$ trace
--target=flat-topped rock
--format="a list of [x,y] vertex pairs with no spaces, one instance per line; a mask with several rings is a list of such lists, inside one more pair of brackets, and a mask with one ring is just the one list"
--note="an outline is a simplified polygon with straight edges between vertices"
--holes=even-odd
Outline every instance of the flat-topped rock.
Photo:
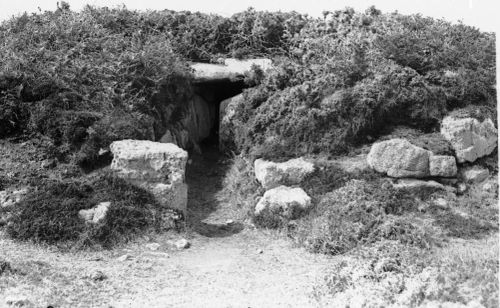
[[187,186],[185,183],[185,169],[188,157],[188,153],[174,144],[170,143],[162,143],[143,140],[122,140],[113,142],[110,147],[111,151],[114,155],[111,167],[116,175],[127,180],[133,184],[143,188],[149,191],[154,195],[158,202],[168,208],[178,209],[185,212],[187,205]]
[[314,164],[305,160],[302,158],[297,158],[281,163],[277,163],[260,159],[255,160],[254,167],[255,175],[257,179],[265,189],[270,189],[282,185],[292,185],[299,184],[304,180],[306,176],[314,172]]
[[264,59],[250,59],[246,60],[230,59],[225,59],[223,64],[197,63],[191,64],[191,67],[194,71],[195,82],[202,82],[233,79],[236,78],[243,77],[246,72],[251,70],[252,65],[255,65],[264,71],[272,67],[272,60],[263,58]]
[[266,191],[255,207],[255,216],[265,215],[278,216],[290,219],[295,219],[299,217],[302,212],[311,207],[311,198],[300,188],[293,188],[285,186],[280,186]]
[[390,140],[374,143],[367,157],[367,161],[369,166],[379,172],[387,174],[388,176],[400,178],[407,177],[413,177],[417,178],[429,176],[430,175],[429,164],[429,159],[432,154],[432,152],[412,144],[406,139],[395,138]]

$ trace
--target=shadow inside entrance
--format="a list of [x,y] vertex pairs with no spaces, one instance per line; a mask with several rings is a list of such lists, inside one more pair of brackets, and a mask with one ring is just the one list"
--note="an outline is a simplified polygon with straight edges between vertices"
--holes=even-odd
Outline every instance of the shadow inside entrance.
[[244,229],[243,223],[228,221],[232,219],[224,210],[221,206],[224,203],[218,198],[217,194],[222,188],[225,173],[229,167],[226,158],[219,152],[217,143],[211,143],[203,145],[201,154],[194,153],[190,154],[190,159],[191,163],[188,163],[186,171],[186,179],[189,187],[188,192],[188,197],[187,220],[188,226],[201,235],[208,237],[227,237],[240,232]]

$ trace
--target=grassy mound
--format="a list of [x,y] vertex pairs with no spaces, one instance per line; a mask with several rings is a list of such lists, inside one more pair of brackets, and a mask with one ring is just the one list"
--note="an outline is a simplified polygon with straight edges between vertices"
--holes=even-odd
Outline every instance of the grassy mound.
[[398,240],[403,243],[425,247],[429,246],[430,239],[425,230],[403,214],[416,210],[416,204],[413,198],[400,191],[394,190],[388,183],[383,184],[375,182],[370,183],[358,180],[351,180],[344,186],[324,196],[310,215],[299,221],[293,235],[299,242],[307,247],[312,251],[330,254],[339,254],[351,250],[359,244],[376,242],[382,239]]
[[111,141],[132,137],[139,139],[156,139],[164,133],[170,120],[169,114],[181,112],[183,102],[187,101],[192,93],[190,86],[190,73],[186,64],[173,52],[170,42],[164,33],[127,29],[122,28],[120,20],[137,18],[141,15],[122,9],[110,10],[87,7],[79,13],[73,12],[66,7],[53,12],[21,16],[4,22],[0,26],[0,52],[3,56],[0,66],[0,137],[16,135],[41,135],[49,137],[57,151],[53,154],[61,159],[71,158],[71,154],[78,153],[75,163],[91,164],[96,158],[101,147],[106,148]]
[[[428,133],[438,129],[440,121],[449,111],[471,105],[478,106],[492,115],[496,108],[495,85],[494,35],[461,24],[455,25],[439,20],[417,16],[407,16],[396,14],[383,14],[373,9],[362,14],[348,9],[343,11],[327,12],[323,21],[310,21],[292,41],[291,56],[277,62],[276,70],[261,81],[259,87],[245,92],[246,103],[237,107],[235,118],[245,125],[238,142],[238,150],[252,153],[257,146],[259,154],[272,158],[279,158],[285,153],[290,156],[298,156],[312,153],[323,153],[328,155],[345,153],[354,145],[365,142],[369,136],[392,126],[405,125]],[[475,50],[474,54],[466,53],[470,50]]]
[[[151,194],[120,179],[109,176],[101,176],[91,180],[47,183],[28,195],[11,210],[7,226],[7,232],[12,238],[52,244],[61,243],[67,243],[71,246],[76,246],[80,247],[98,245],[105,247],[110,247],[114,244],[125,241],[147,230],[174,229],[180,217],[175,211],[162,208],[154,199]],[[77,215],[80,210],[95,207],[98,203],[110,201],[111,205],[103,222],[98,224],[87,224]]]

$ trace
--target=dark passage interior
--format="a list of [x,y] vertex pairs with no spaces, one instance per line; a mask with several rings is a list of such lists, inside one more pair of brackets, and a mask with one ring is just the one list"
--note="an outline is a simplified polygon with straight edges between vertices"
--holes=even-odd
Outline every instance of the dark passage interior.
[[194,92],[202,98],[203,98],[205,102],[209,104],[209,108],[213,116],[214,121],[209,135],[208,137],[200,141],[200,146],[204,147],[209,146],[218,146],[219,137],[218,135],[220,120],[220,107],[222,101],[242,93],[243,89],[247,87],[243,80],[237,80],[235,81],[227,79],[219,80],[199,82],[194,85]]

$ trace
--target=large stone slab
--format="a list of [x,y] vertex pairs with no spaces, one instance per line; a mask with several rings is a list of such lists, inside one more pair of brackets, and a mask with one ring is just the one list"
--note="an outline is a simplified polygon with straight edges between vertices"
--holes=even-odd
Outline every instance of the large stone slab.
[[264,59],[250,59],[246,60],[230,59],[225,59],[222,64],[195,63],[191,64],[191,67],[194,71],[195,82],[206,82],[224,80],[229,80],[237,78],[242,78],[246,72],[250,71],[254,64],[264,71],[272,67],[272,61],[269,59],[262,58]]
[[367,157],[367,161],[370,167],[381,173],[387,174],[388,176],[400,178],[409,177],[413,177],[417,178],[429,176],[430,175],[429,164],[429,158],[433,154],[429,151],[411,144],[408,140],[397,138],[373,144],[371,149]]
[[306,161],[302,158],[297,158],[281,163],[277,163],[260,159],[255,160],[254,167],[255,175],[257,179],[265,189],[271,189],[283,185],[293,185],[301,183],[306,176],[314,172],[314,164]]
[[492,120],[488,118],[481,122],[474,118],[457,118],[452,116],[448,116],[443,119],[441,126],[441,133],[451,144],[455,151],[455,154],[459,163],[472,162],[481,157],[491,154],[497,145],[498,132],[494,125]]
[[111,166],[117,176],[124,178],[136,185],[150,191],[163,206],[180,210],[185,212],[187,205],[187,186],[185,183],[185,169],[188,156],[187,152],[172,143],[163,143],[141,140],[122,140],[113,142],[110,147],[111,151],[114,156]]
[[299,217],[301,213],[311,207],[311,198],[300,188],[293,188],[285,186],[280,186],[266,191],[255,207],[255,216],[266,215],[278,216],[290,219],[295,219]]

